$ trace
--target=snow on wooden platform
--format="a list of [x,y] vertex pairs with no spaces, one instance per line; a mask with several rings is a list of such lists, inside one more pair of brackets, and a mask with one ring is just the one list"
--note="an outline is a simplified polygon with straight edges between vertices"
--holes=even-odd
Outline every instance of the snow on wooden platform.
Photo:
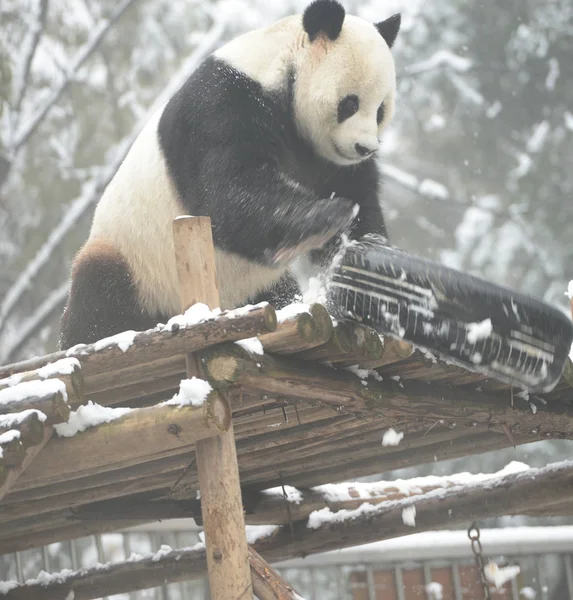
[[[0,368],[0,414],[11,415],[0,422],[0,552],[9,552],[162,519],[192,517],[200,521],[197,473],[194,461],[194,441],[228,427],[231,415],[224,412],[230,400],[247,524],[277,526],[268,538],[255,544],[270,561],[393,537],[480,517],[510,514],[570,514],[573,465],[565,462],[534,471],[515,464],[512,472],[478,478],[462,475],[366,485],[333,483],[401,468],[548,439],[573,439],[572,363],[553,392],[536,397],[469,371],[443,363],[397,340],[383,339],[365,326],[333,321],[321,305],[304,306],[278,315],[265,304],[226,313],[198,309],[147,332],[130,332],[94,344]],[[204,370],[202,378],[186,380],[185,353],[197,352]]]

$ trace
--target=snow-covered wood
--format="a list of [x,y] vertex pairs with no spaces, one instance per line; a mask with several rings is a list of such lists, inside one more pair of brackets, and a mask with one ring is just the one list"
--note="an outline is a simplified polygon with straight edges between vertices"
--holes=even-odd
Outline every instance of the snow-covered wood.
[[[336,550],[424,531],[440,529],[459,523],[465,523],[475,517],[484,518],[509,514],[527,514],[528,510],[550,504],[558,497],[571,501],[573,497],[573,461],[565,461],[540,468],[514,468],[489,476],[463,476],[453,486],[445,485],[415,497],[386,501],[375,506],[365,502],[355,510],[333,512],[327,509],[312,514],[310,519],[305,519],[279,527],[257,528],[248,536],[255,550],[269,561],[278,562],[314,553]],[[86,599],[152,587],[160,584],[188,580],[203,576],[206,570],[206,554],[202,543],[192,548],[176,550],[166,547],[148,556],[133,557],[124,563],[103,565],[76,573],[68,571],[22,586],[14,585],[6,594],[6,600],[19,600],[33,596],[39,600],[59,600],[73,588],[76,599]],[[402,522],[402,511],[412,506],[416,506],[415,527]],[[344,486],[338,490],[344,495]]]
[[276,312],[267,303],[240,311],[214,312],[208,315],[201,313],[197,320],[193,318],[184,328],[180,320],[144,332],[132,333],[128,339],[127,332],[93,344],[76,346],[70,350],[10,365],[0,368],[0,377],[7,378],[15,374],[39,369],[50,363],[66,358],[75,358],[80,362],[85,386],[85,393],[87,397],[92,393],[152,380],[159,375],[168,375],[181,369],[181,355],[225,341],[234,341],[276,330]]

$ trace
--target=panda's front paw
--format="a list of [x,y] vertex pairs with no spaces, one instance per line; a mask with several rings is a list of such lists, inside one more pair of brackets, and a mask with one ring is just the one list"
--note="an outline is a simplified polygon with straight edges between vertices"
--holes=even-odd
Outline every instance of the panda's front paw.
[[331,198],[317,201],[312,204],[302,217],[299,231],[292,237],[288,239],[278,248],[265,256],[273,265],[288,264],[301,255],[310,251],[323,248],[333,237],[348,228],[358,213],[359,206],[344,198]]

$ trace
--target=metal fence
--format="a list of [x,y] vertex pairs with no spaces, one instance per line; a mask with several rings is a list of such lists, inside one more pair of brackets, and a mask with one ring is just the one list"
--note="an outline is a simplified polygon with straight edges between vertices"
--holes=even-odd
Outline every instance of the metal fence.
[[[442,600],[481,600],[483,595],[469,540],[466,531],[442,531],[423,533],[360,547],[278,563],[274,567],[308,600],[441,600],[431,592],[437,588],[442,592]],[[505,585],[502,591],[492,593],[492,600],[573,600],[573,526],[556,527],[528,527],[482,530],[481,537],[485,559],[494,559],[498,565],[520,565],[521,573]],[[51,572],[92,566],[96,563],[117,562],[129,557],[133,553],[143,554],[156,551],[163,545],[178,548],[192,546],[199,540],[199,530],[192,520],[179,520],[143,526],[118,533],[94,536],[0,557],[0,580],[25,580],[36,577],[41,570]],[[108,600],[209,600],[206,580],[165,585],[159,588],[112,596]]]

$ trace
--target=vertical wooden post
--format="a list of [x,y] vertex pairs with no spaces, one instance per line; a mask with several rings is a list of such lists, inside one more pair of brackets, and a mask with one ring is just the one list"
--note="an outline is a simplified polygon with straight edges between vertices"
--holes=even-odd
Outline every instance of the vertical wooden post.
[[[210,591],[212,600],[251,600],[253,596],[248,550],[233,427],[232,422],[229,430],[207,440],[198,441],[195,446],[206,547]],[[175,256],[179,278],[181,306],[183,311],[198,302],[206,303],[211,309],[221,306],[216,281],[215,261],[210,218],[204,217],[183,216],[174,220],[173,225],[175,248]],[[192,355],[187,356],[187,371],[189,376],[201,376],[201,367]]]

